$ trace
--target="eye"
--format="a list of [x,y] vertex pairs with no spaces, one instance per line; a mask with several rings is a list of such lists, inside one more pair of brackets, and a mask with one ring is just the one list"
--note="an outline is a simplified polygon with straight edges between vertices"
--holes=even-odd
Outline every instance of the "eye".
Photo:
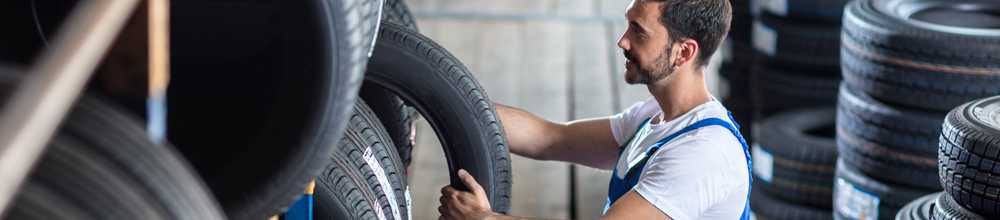
[[633,25],[630,25],[629,30],[630,31],[641,39],[645,39],[647,35],[638,28]]
[[641,39],[647,39],[648,37],[648,35],[646,33],[639,30],[634,30],[635,34]]

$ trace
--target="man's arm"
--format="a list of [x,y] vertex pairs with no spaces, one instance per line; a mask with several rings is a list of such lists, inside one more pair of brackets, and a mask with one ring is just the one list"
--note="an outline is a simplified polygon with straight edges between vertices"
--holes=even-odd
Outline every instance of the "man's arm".
[[609,118],[600,118],[580,120],[567,123],[558,123],[549,121],[523,110],[499,104],[495,104],[498,113],[508,139],[509,148],[512,153],[538,160],[555,160],[575,163],[601,169],[610,169],[617,158],[618,145],[613,136]]
[[[614,206],[611,207],[605,215],[600,218],[602,220],[620,220],[643,219],[673,220],[671,218],[647,201],[634,191],[630,191],[616,201]],[[484,218],[488,220],[533,220],[535,219],[495,214],[495,213]]]
[[608,209],[607,213],[599,219],[606,220],[629,219],[653,219],[672,220],[672,218],[661,211],[650,202],[633,190],[631,190],[616,201],[613,206]]
[[[492,212],[490,205],[485,192],[475,179],[464,170],[459,170],[458,176],[470,191],[461,191],[449,186],[442,188],[442,195],[440,198],[441,205],[438,209],[441,215],[440,219],[464,219],[499,220],[530,220],[533,218],[527,218],[504,215]],[[633,190],[632,190],[617,200],[614,204],[601,219],[606,220],[650,219],[673,220],[650,203]]]

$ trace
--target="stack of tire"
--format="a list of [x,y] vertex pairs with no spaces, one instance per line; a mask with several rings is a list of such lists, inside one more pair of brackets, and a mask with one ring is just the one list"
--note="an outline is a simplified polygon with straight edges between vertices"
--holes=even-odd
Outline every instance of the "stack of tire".
[[[960,170],[969,171],[974,169],[949,167],[955,170],[943,169],[940,178],[952,176],[949,181],[939,181],[939,138],[947,111],[972,100],[1000,94],[1000,52],[1000,23],[994,9],[1000,7],[1000,2],[985,0],[951,1],[935,0],[917,1],[895,0],[857,0],[847,6],[843,22],[841,59],[844,82],[840,88],[837,119],[838,134],[837,139],[841,159],[838,163],[834,205],[837,219],[892,219],[904,205],[920,197],[942,189],[942,182],[953,196],[958,195],[959,204],[978,208],[987,207],[981,197],[971,197],[969,192],[986,192],[987,185],[972,180],[983,181],[982,177],[956,171]],[[954,151],[941,157],[943,162]],[[997,193],[979,195],[993,195],[994,201]],[[951,163],[959,167],[963,163]],[[958,158],[967,162],[967,158]]]
[[838,34],[840,29],[841,11],[847,0],[826,0],[822,1],[804,0],[753,0],[754,17],[752,31],[752,45],[756,55],[753,60],[751,84],[755,116],[759,119],[765,119],[770,116],[787,110],[808,107],[833,107],[836,102],[836,89],[840,81],[839,66],[839,41]]
[[1000,96],[993,97],[977,100],[963,105],[951,111],[946,117],[943,126],[938,151],[938,161],[940,182],[946,192],[926,196],[912,202],[898,212],[897,220],[957,219],[982,220],[1000,218],[1000,176],[1000,172],[997,168],[1000,163]]
[[719,71],[720,75],[728,84],[728,95],[721,101],[733,114],[734,119],[741,125],[740,130],[750,144],[752,139],[753,118],[753,108],[750,84],[750,68],[753,60],[754,52],[753,54],[751,35],[753,18],[749,0],[738,0],[736,1],[731,1],[733,9],[733,16],[730,31],[727,37],[728,53],[724,58]]
[[752,5],[754,19],[752,23],[752,49],[755,56],[749,65],[752,72],[750,83],[754,121],[760,122],[754,125],[753,167],[754,181],[751,198],[751,208],[758,218],[773,219],[831,219],[834,171],[838,155],[835,140],[836,88],[840,82],[837,34],[839,30],[842,9],[848,0],[819,1],[801,0],[753,0]]
[[429,38],[418,33],[414,20],[402,0],[386,0],[382,13],[382,21],[375,46],[368,64],[360,94],[361,100],[354,105],[354,111],[348,121],[348,127],[336,150],[329,157],[330,163],[316,179],[315,198],[315,215],[320,219],[412,219],[410,211],[412,207],[406,173],[412,148],[412,122],[417,111],[429,121],[441,139],[448,162],[452,185],[462,187],[455,173],[460,167],[468,171],[483,185],[494,212],[506,213],[509,209],[510,177],[509,156],[502,127],[485,92],[459,60]]
[[834,139],[835,123],[835,111],[831,108],[797,110],[779,114],[761,122],[757,130],[757,141],[752,147],[753,172],[754,178],[750,206],[757,218],[764,219],[802,219],[806,220],[823,219],[832,219],[831,210],[835,161],[837,160],[837,151]]

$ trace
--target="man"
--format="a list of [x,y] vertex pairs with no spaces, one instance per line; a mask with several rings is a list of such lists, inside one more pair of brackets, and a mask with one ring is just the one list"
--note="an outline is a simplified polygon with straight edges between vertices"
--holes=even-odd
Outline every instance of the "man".
[[[547,121],[525,111],[497,104],[498,113],[505,126],[511,152],[534,159],[565,161],[613,171],[609,194],[603,219],[748,219],[748,199],[750,188],[750,161],[746,144],[725,108],[708,93],[704,78],[704,68],[728,32],[732,10],[728,0],[637,0],[630,3],[626,17],[630,24],[617,43],[627,58],[625,80],[631,84],[645,84],[653,98],[636,104],[623,112],[609,117],[561,123]],[[440,212],[443,219],[523,219],[492,213],[481,186],[462,169],[458,174],[470,191],[459,191],[449,186],[442,189]]]

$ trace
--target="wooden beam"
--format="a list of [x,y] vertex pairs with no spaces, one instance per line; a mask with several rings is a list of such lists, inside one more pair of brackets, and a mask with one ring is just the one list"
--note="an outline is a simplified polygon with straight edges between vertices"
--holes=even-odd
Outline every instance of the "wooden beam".
[[148,118],[147,129],[151,139],[156,143],[161,143],[166,138],[166,92],[170,77],[169,50],[169,0],[149,0],[147,5],[148,15],[148,34],[149,38],[148,63],[148,84],[147,113]]

